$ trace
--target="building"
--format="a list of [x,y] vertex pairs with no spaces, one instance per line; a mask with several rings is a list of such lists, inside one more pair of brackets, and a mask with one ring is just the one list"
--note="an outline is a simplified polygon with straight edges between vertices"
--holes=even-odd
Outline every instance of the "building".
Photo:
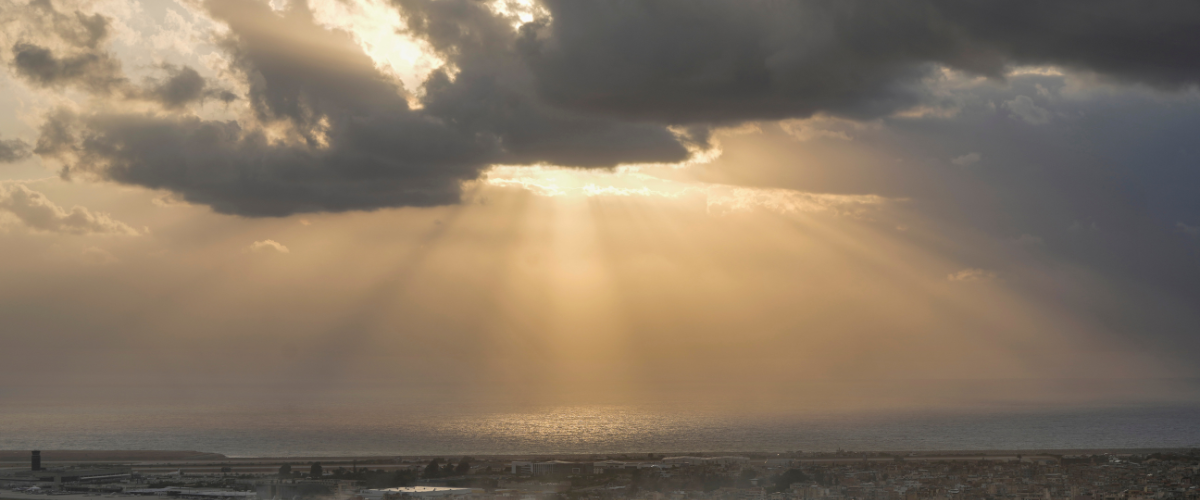
[[64,467],[62,468],[42,468],[38,470],[26,470],[8,471],[0,476],[0,482],[47,483],[61,484],[71,482],[86,482],[95,483],[120,481],[130,478],[132,474],[131,467],[108,467],[104,468],[84,467]]
[[533,462],[529,461],[513,461],[511,464],[511,473],[515,475],[533,475]]
[[188,488],[179,487],[169,487],[165,488],[147,488],[126,490],[122,493],[128,495],[138,495],[162,497],[190,498],[199,499],[252,499],[257,498],[256,492],[224,490],[216,489]]
[[41,452],[35,449],[31,453],[29,470],[15,469],[0,471],[0,481],[7,482],[40,483],[54,483],[60,485],[65,482],[101,482],[118,481],[130,478],[132,474],[132,469],[128,467],[60,467],[47,469],[41,466]]
[[262,500],[288,500],[319,497],[344,498],[349,496],[355,482],[329,479],[314,480],[310,479],[302,479],[298,480],[270,480],[254,482],[258,498]]
[[610,460],[608,461],[594,462],[593,467],[594,473],[599,474],[611,471],[619,471],[629,469],[637,469],[637,462],[629,463]]
[[588,463],[570,462],[566,461],[554,460],[555,461],[541,462],[533,464],[533,475],[537,476],[546,475],[558,476],[588,474],[594,473],[594,464]]
[[387,497],[414,497],[421,498],[444,497],[464,497],[470,495],[483,494],[484,490],[480,489],[468,488],[422,486],[409,486],[381,489],[368,489],[360,491],[360,495],[367,500],[381,500]]
[[592,463],[560,461],[561,460],[554,460],[545,462],[515,461],[511,463],[511,470],[514,475],[552,476],[580,475],[596,473],[596,466]]

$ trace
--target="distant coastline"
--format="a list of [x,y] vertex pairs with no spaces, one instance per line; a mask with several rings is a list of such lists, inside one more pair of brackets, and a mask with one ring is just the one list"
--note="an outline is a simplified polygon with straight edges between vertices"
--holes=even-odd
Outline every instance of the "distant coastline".
[[[901,460],[928,461],[967,460],[1016,460],[1020,457],[1046,456],[1143,455],[1158,453],[1188,453],[1192,448],[1110,448],[1106,449],[1067,449],[894,451],[896,450],[850,450],[839,452],[790,453],[733,451],[712,452],[649,453],[657,457],[672,456],[707,456],[736,455],[754,459],[767,459],[784,456],[794,461],[804,463],[824,463]],[[46,465],[62,465],[111,462],[140,463],[152,466],[223,464],[243,464],[320,461],[327,463],[355,463],[366,465],[381,461],[418,460],[439,457],[457,457],[462,454],[381,455],[330,455],[231,457],[218,453],[183,450],[42,450]],[[474,458],[484,460],[591,460],[622,457],[635,461],[645,459],[646,454],[634,453],[596,453],[592,454],[521,454],[475,455]],[[27,467],[30,450],[0,450],[0,468]]]

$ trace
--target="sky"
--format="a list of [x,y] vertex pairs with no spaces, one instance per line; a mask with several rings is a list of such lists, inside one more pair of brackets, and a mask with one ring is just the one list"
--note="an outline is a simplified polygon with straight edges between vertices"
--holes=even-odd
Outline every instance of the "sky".
[[0,0],[0,398],[257,399],[293,394],[316,399],[559,402],[707,401],[753,410],[773,406],[862,408],[1174,403],[1198,401],[1200,306],[1200,4],[1190,0],[894,0]]

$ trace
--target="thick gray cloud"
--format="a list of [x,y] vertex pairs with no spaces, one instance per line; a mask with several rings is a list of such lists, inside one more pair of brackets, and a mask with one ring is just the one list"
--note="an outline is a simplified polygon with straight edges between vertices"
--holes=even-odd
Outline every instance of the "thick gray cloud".
[[48,87],[59,87],[75,85],[96,93],[109,93],[128,83],[124,77],[119,62],[105,52],[87,52],[65,56],[56,55],[51,49],[31,43],[18,43],[12,47],[13,64],[15,72],[36,85]]
[[806,116],[820,111],[854,117],[877,117],[915,103],[924,93],[920,81],[940,64],[998,78],[1012,64],[1056,64],[1163,86],[1191,85],[1200,80],[1200,71],[1193,62],[1200,57],[1200,5],[1186,1],[1156,1],[1135,7],[1120,0],[1044,2],[1037,1],[949,0],[811,0],[788,2],[769,0],[668,0],[583,2],[544,0],[552,19],[526,26],[521,45],[523,56],[534,69],[543,95],[552,102],[575,109],[661,122],[721,122]]
[[[624,161],[682,161],[688,154],[681,140],[665,128],[578,116],[537,102],[528,73],[522,73],[511,50],[513,33],[479,3],[461,1],[422,6],[445,17],[421,19],[430,36],[444,21],[469,27],[470,37],[440,31],[436,43],[461,55],[455,80],[439,74],[430,79],[425,109],[412,110],[397,83],[385,77],[348,35],[318,27],[302,3],[279,16],[263,3],[217,0],[205,4],[213,16],[229,25],[232,33],[220,44],[232,57],[232,66],[249,81],[249,101],[260,123],[284,127],[296,140],[289,142],[270,142],[262,131],[239,124],[157,114],[58,114],[46,121],[37,149],[40,154],[70,158],[69,174],[89,173],[120,182],[176,191],[189,201],[209,205],[219,212],[256,216],[277,216],[300,212],[362,210],[396,206],[448,204],[458,202],[462,181],[474,179],[489,164],[550,162],[578,166],[611,166]],[[154,92],[164,104],[187,102],[205,94],[203,82],[182,69]]]
[[[203,4],[211,16],[231,28],[220,45],[247,86],[256,123],[207,121],[176,114],[60,114],[47,121],[35,152],[68,160],[67,174],[87,173],[119,182],[167,189],[222,212],[256,216],[458,202],[461,182],[474,179],[490,164],[505,163],[606,167],[624,163],[681,161],[691,148],[707,148],[711,125],[824,114],[873,119],[931,99],[928,79],[945,66],[999,78],[1016,64],[1056,64],[1171,89],[1195,83],[1199,75],[1194,69],[1197,7],[1190,3],[1158,1],[1137,10],[1117,1],[1077,2],[908,0],[899,2],[808,0],[795,2],[715,0],[542,1],[548,16],[517,28],[482,2],[467,0],[393,0],[405,17],[407,31],[427,41],[456,71],[435,71],[420,89],[406,89],[380,72],[349,35],[319,27],[302,0],[276,14],[263,2],[209,0]],[[105,34],[103,19],[56,14],[77,26],[58,36],[79,50],[61,55],[31,42],[15,45],[14,68],[27,79],[45,85],[78,84],[99,93],[124,80],[100,46]],[[154,100],[170,111],[212,97],[229,101],[233,94],[215,90],[192,68],[167,67],[168,77],[126,92],[126,96]],[[1018,96],[1001,105],[1028,123],[1046,124],[1054,118],[1028,97]],[[264,127],[289,139],[268,141]],[[421,108],[411,108],[407,98],[421,94]],[[100,26],[90,38],[86,26]]]
[[[534,91],[534,79],[515,52],[516,36],[508,20],[498,17],[482,3],[466,0],[435,1],[425,0],[397,0],[407,17],[409,31],[426,40],[444,57],[453,61],[460,70],[452,82],[444,73],[435,73],[426,84],[424,106],[427,113],[457,124],[467,133],[495,134],[504,148],[503,163],[548,163],[571,166],[600,167],[626,162],[670,162],[685,159],[686,152],[676,137],[661,126],[619,122],[609,118],[589,117],[554,108],[540,101]],[[683,137],[682,141],[703,144],[707,138]]]
[[299,212],[361,210],[397,205],[433,205],[457,202],[459,180],[475,178],[481,163],[476,159],[484,145],[468,142],[436,123],[379,114],[357,115],[347,129],[331,128],[330,147],[319,146],[315,131],[307,133],[312,146],[274,144],[262,132],[246,131],[235,122],[205,121],[192,117],[175,117],[144,114],[102,114],[80,118],[62,128],[77,127],[83,137],[79,147],[48,145],[47,150],[64,149],[80,154],[70,173],[92,172],[118,182],[176,191],[190,202],[209,205],[219,212],[258,216],[276,216]]
[[991,0],[931,0],[930,8],[953,23],[953,28],[973,45],[1002,56],[1004,60],[1025,64],[1052,64],[1075,69],[1093,71],[1126,80],[1168,88],[1193,85],[1200,81],[1200,67],[1193,63],[1200,57],[1200,3],[1184,0],[1152,0],[1135,4],[1119,0],[1064,0],[1049,2],[1034,0],[999,1]]
[[15,33],[7,33],[5,39],[15,38],[10,48],[11,54],[10,63],[14,72],[35,85],[46,87],[76,86],[95,93],[109,93],[127,84],[118,61],[102,48],[109,35],[109,19],[99,14],[87,15],[79,11],[61,13],[49,0],[34,0],[24,7],[5,1],[3,7],[6,12],[2,20],[11,25],[21,26],[22,30]]
[[236,95],[227,90],[212,87],[207,80],[194,69],[186,66],[176,66],[168,64],[162,67],[168,76],[164,79],[148,81],[143,94],[144,98],[158,102],[168,109],[176,109],[181,108],[191,103],[201,101],[207,98],[214,98],[227,103],[237,99]]
[[19,139],[0,139],[0,163],[12,162],[20,160],[28,157],[30,153],[28,144]]
[[131,83],[123,72],[120,62],[110,54],[101,50],[93,50],[61,56],[45,46],[22,42],[12,47],[14,71],[35,86],[57,88],[72,86],[97,94],[107,95],[114,94],[122,98],[146,100],[156,102],[168,109],[178,109],[211,97],[228,103],[236,99],[236,95],[227,90],[213,87],[195,69],[186,66],[164,65],[165,79],[150,78],[141,88]]

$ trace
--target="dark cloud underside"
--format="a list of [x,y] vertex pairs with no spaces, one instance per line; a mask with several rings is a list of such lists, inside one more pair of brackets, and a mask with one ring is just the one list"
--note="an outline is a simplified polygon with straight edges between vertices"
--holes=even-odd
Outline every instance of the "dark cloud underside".
[[292,141],[268,141],[258,124],[205,121],[177,113],[193,102],[236,97],[210,85],[192,68],[165,67],[166,77],[133,89],[100,45],[107,32],[102,18],[56,13],[44,2],[31,7],[60,28],[59,38],[75,49],[61,53],[24,41],[13,47],[15,69],[28,80],[46,86],[75,85],[99,93],[120,86],[125,97],[150,100],[175,113],[93,114],[47,122],[36,152],[78,157],[67,171],[170,190],[222,212],[252,216],[456,203],[461,182],[475,179],[485,167],[499,163],[608,167],[623,163],[681,161],[690,147],[707,147],[708,127],[748,120],[779,119],[823,113],[858,118],[882,117],[931,98],[926,78],[942,65],[999,78],[1015,64],[1056,64],[1170,89],[1194,84],[1200,76],[1200,8],[1194,2],[1153,1],[1133,6],[1113,0],[1065,2],[952,0],[867,1],[623,0],[578,2],[543,0],[548,16],[516,29],[481,2],[462,0],[394,0],[412,34],[426,40],[458,72],[435,71],[424,84],[421,108],[411,109],[407,98],[415,93],[380,72],[349,35],[318,27],[302,1],[277,14],[263,2],[208,0],[204,8],[231,29],[220,45],[250,89],[247,97],[260,124],[287,132]]
[[789,2],[770,0],[679,0],[583,2],[544,0],[553,18],[543,26],[527,26],[521,44],[522,54],[537,75],[539,88],[547,99],[559,105],[591,112],[659,122],[720,122],[801,117],[821,112],[857,117],[876,117],[916,103],[924,95],[919,81],[938,64],[999,77],[1013,64],[1052,64],[1099,72],[1123,79],[1173,87],[1195,84],[1200,78],[1200,3],[1185,1],[1154,1],[1133,5],[1119,0],[1042,2],[1035,0],[1000,1],[992,0],[813,0]]
[[[591,118],[543,105],[533,95],[530,76],[522,70],[511,49],[514,33],[476,2],[443,2],[426,5],[425,30],[439,29],[442,22],[452,20],[465,28],[461,34],[439,31],[436,44],[456,50],[460,72],[453,80],[440,73],[429,80],[424,110],[412,110],[397,83],[383,76],[348,35],[318,27],[302,4],[278,16],[262,3],[215,0],[205,3],[213,17],[230,25],[231,33],[220,45],[232,56],[232,65],[250,84],[249,99],[257,119],[270,126],[283,126],[299,138],[291,143],[270,143],[263,134],[233,122],[212,122],[167,114],[64,116],[46,123],[38,151],[78,155],[69,172],[94,174],[120,182],[172,190],[193,202],[209,205],[221,212],[255,216],[277,216],[300,212],[362,210],[396,206],[456,204],[462,181],[476,179],[482,169],[493,163],[547,163],[604,168],[628,161],[671,162],[686,159],[687,151],[673,133],[660,126],[630,124],[607,118]],[[190,69],[168,68],[171,77],[146,92],[169,108],[206,96],[204,81]]]

